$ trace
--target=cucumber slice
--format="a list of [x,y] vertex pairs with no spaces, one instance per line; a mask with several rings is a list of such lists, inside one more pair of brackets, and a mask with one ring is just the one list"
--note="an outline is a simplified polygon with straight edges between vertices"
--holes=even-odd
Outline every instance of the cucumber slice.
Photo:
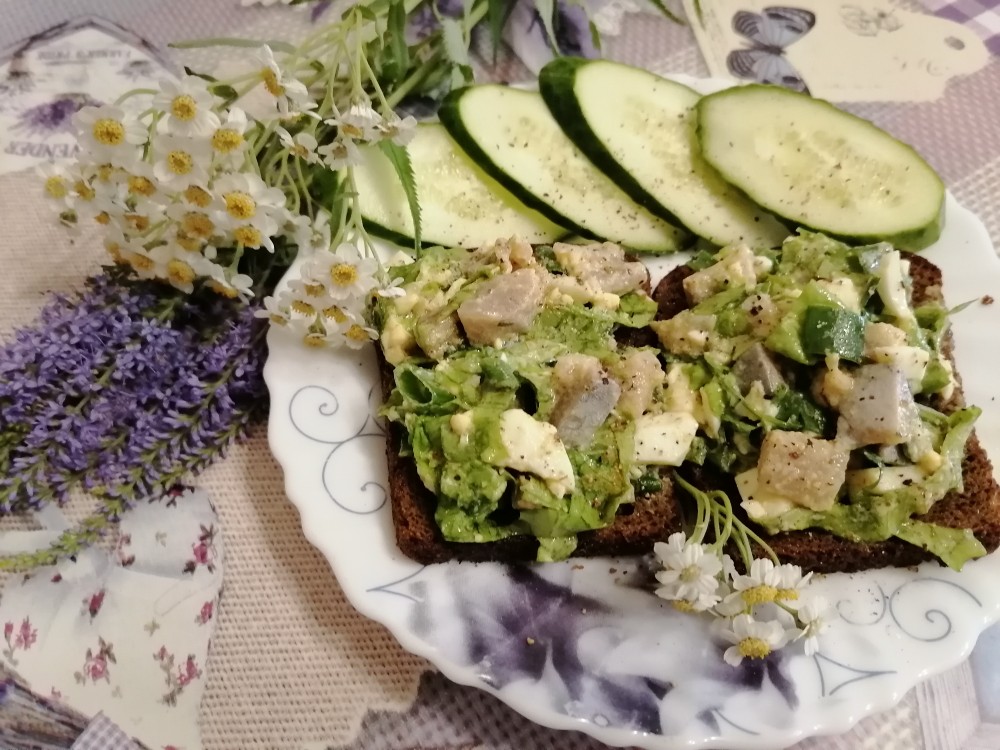
[[665,219],[680,224],[717,246],[743,241],[754,247],[777,247],[790,232],[781,223],[727,183],[698,153],[694,107],[701,96],[690,88],[636,68],[609,61],[559,57],[540,70],[540,92],[553,115],[569,138],[634,200]]
[[727,179],[764,207],[796,224],[852,242],[867,243],[885,241],[913,251],[926,247],[939,237],[944,221],[944,184],[931,167],[911,148],[865,120],[842,111],[827,102],[775,86],[746,85],[703,97],[697,105],[699,139],[704,157]]
[[[566,234],[566,230],[554,224],[538,213],[527,208],[473,163],[457,146],[440,124],[428,123],[418,125],[414,138],[408,146],[421,208],[422,242],[426,245],[471,248],[514,235],[534,244],[551,242]],[[403,245],[412,245],[414,237],[412,216],[402,187],[390,161],[376,146],[361,147],[362,159],[354,171],[360,213],[371,232]]]
[[477,164],[526,205],[538,211],[552,221],[585,237],[615,241],[639,253],[666,253],[681,249],[688,238],[686,232],[653,215],[633,201],[605,175],[595,167],[563,133],[538,93],[499,85],[482,85],[459,89],[446,97],[439,111],[440,120],[458,144]]

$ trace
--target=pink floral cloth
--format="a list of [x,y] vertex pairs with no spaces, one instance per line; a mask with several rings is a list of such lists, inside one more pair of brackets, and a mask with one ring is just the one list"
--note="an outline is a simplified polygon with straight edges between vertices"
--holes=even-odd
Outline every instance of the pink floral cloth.
[[41,568],[24,577],[12,579],[0,597],[0,622],[3,628],[0,660],[21,675],[35,692],[55,697],[89,717],[101,712],[150,749],[198,750],[201,746],[197,720],[204,680],[204,670],[222,583],[223,547],[215,510],[204,492],[178,488],[159,498],[141,503],[126,515],[111,551],[92,549],[54,567]]

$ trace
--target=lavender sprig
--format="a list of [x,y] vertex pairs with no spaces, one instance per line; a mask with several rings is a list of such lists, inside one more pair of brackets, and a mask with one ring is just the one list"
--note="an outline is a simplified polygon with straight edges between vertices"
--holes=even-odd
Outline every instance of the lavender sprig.
[[[115,269],[90,279],[84,292],[74,297],[56,296],[43,310],[35,325],[18,331],[0,350],[0,514],[33,510],[49,502],[64,503],[71,488],[78,487],[102,498],[102,510],[48,551],[49,557],[69,554],[98,537],[133,501],[167,489],[188,474],[198,471],[224,452],[266,408],[266,392],[262,379],[264,326],[253,315],[255,306],[210,295],[185,296],[158,285],[128,279]],[[0,559],[0,568],[19,567],[42,561],[41,553],[32,559]]]

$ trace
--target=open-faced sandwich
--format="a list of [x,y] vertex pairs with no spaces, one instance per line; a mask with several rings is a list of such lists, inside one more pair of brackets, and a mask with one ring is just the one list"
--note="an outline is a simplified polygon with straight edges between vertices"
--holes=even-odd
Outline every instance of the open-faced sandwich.
[[703,254],[669,273],[650,296],[646,268],[613,244],[532,246],[512,238],[473,251],[430,248],[417,261],[392,268],[404,295],[377,302],[386,415],[392,427],[387,447],[394,523],[399,547],[414,560],[559,560],[571,555],[642,554],[684,526],[693,487],[726,492],[738,516],[783,560],[816,571],[849,571],[937,558],[955,567],[1000,545],[1000,492],[972,429],[979,410],[963,406],[937,267],[920,257],[902,254],[885,243],[856,247],[804,231],[775,250],[755,251],[742,244]]

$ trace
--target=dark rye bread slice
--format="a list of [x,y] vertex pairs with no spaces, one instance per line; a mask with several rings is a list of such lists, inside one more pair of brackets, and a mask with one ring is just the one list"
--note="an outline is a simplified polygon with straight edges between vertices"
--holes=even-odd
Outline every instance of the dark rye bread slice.
[[[888,566],[905,567],[936,558],[921,548],[896,539],[872,543],[852,542],[818,529],[763,536],[782,562],[798,565],[805,570],[820,572],[851,572]],[[953,491],[937,502],[921,520],[954,528],[970,529],[990,552],[1000,546],[1000,488],[994,478],[991,463],[974,432],[968,442],[963,467],[964,487],[962,491]],[[942,300],[940,268],[920,256],[906,254],[913,282],[913,299],[916,304]],[[682,283],[692,272],[688,267],[679,267],[670,272],[659,284],[653,295],[659,306],[658,318],[670,318],[688,306]],[[933,405],[946,412],[951,412],[963,405],[959,378],[956,371],[957,386],[951,399]],[[700,477],[732,493],[736,492],[732,481],[711,481],[705,474]],[[942,351],[954,362],[952,354],[953,341],[949,332]]]
[[[479,543],[450,542],[444,539],[434,517],[436,498],[421,482],[413,459],[399,455],[405,439],[405,430],[395,422],[390,428],[386,449],[391,507],[397,545],[405,555],[425,565],[453,560],[518,562],[536,560],[538,544],[534,537],[518,536],[495,542]],[[634,503],[621,508],[613,524],[606,528],[579,533],[574,557],[622,556],[644,554],[651,550],[653,543],[682,528],[681,513],[670,478],[664,473],[662,490],[656,493],[637,497]],[[381,348],[377,347],[383,399],[387,399],[394,386],[393,369],[383,358]],[[629,330],[621,343],[631,343],[627,338],[633,333]],[[643,287],[648,294],[650,289],[648,278]]]

